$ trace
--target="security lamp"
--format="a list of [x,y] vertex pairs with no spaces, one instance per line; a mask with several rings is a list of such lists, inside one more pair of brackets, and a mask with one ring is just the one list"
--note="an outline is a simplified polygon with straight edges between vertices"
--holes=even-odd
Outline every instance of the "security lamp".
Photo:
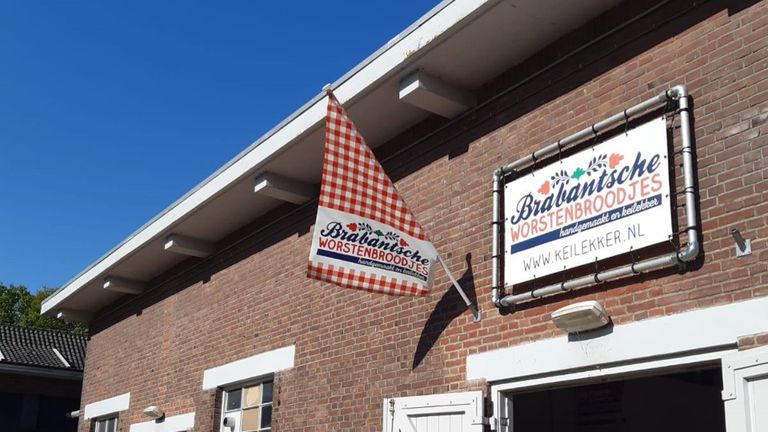
[[155,406],[149,406],[143,410],[143,414],[148,417],[155,419],[159,419],[164,417],[164,413],[159,407]]
[[569,305],[555,311],[551,315],[551,319],[556,326],[567,333],[574,333],[592,330],[605,326],[610,322],[610,318],[607,312],[599,302],[595,301],[587,301]]
[[224,417],[222,424],[223,426],[232,429],[230,430],[234,430],[235,426],[235,418],[233,417]]

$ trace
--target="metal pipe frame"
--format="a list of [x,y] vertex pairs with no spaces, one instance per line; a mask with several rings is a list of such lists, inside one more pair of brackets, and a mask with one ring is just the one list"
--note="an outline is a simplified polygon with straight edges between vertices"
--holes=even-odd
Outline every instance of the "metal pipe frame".
[[[496,169],[493,174],[492,185],[493,194],[492,277],[492,303],[500,308],[558,293],[641,273],[648,272],[691,262],[698,256],[700,250],[696,215],[697,211],[690,104],[689,96],[685,86],[679,85],[567,137],[536,151],[529,155]],[[504,226],[503,189],[505,178],[533,164],[537,161],[561,152],[565,147],[595,136],[650,110],[660,107],[670,101],[676,101],[679,105],[682,149],[684,188],[687,244],[674,252],[645,260],[553,284],[518,294],[505,295],[503,281],[503,262],[504,252],[503,230]]]

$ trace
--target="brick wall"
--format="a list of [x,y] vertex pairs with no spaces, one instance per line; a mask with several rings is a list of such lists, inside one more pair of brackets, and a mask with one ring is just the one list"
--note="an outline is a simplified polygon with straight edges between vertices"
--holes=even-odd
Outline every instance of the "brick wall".
[[[390,397],[486,388],[484,383],[464,380],[466,355],[558,335],[547,314],[575,300],[600,299],[617,324],[768,295],[768,214],[766,158],[768,154],[768,11],[767,2],[672,2],[533,79],[493,100],[489,99],[559,57],[655,3],[639,1],[602,16],[480,89],[481,99],[489,101],[480,111],[433,134],[446,121],[432,117],[376,151],[408,202],[483,313],[483,323],[474,324],[444,274],[439,271],[433,295],[426,298],[392,298],[337,288],[309,280],[304,276],[315,206],[281,207],[222,241],[220,254],[202,261],[190,260],[155,280],[147,293],[109,307],[94,324],[87,354],[83,404],[131,391],[131,409],[120,416],[120,430],[127,431],[129,424],[145,420],[140,411],[148,405],[161,405],[168,415],[196,411],[195,430],[215,430],[217,392],[200,390],[205,369],[268,350],[296,343],[296,367],[276,376],[273,430],[374,431],[381,429],[381,400]],[[490,303],[490,177],[493,169],[677,84],[687,84],[693,97],[703,255],[685,274],[664,271],[522,304],[516,311],[498,312]],[[735,226],[752,241],[753,255],[736,259],[728,229]]]

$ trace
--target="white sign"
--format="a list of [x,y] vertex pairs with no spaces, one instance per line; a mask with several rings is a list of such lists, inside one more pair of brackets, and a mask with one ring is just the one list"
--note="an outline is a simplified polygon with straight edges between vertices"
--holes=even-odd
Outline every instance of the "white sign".
[[597,145],[544,167],[506,184],[504,193],[505,229],[505,286],[512,285],[611,257],[668,240],[672,233],[669,170],[666,121],[660,118],[618,135]]
[[309,259],[313,264],[336,270],[331,276],[341,272],[350,274],[345,279],[347,285],[365,290],[375,290],[379,287],[406,285],[416,287],[414,294],[426,294],[432,283],[432,269],[438,254],[430,242],[418,239],[392,227],[370,219],[321,206],[319,206]]

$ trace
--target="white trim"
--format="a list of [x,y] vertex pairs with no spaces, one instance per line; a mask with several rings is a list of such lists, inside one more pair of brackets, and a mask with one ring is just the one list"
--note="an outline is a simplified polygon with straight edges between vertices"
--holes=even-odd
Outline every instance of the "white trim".
[[512,396],[515,391],[529,391],[533,389],[542,387],[551,388],[556,386],[573,385],[586,381],[593,382],[597,378],[637,376],[652,372],[656,374],[668,371],[705,364],[719,365],[726,358],[734,353],[739,352],[735,349],[727,349],[720,351],[679,356],[654,360],[641,360],[637,362],[614,365],[601,368],[571,372],[558,373],[534,377],[508,382],[501,382],[491,386],[490,393],[494,408],[493,421],[497,422],[501,419],[507,419],[507,426],[495,424],[497,431],[506,432],[512,430],[510,426],[511,420],[509,419],[513,412],[512,405]]
[[737,375],[739,372],[759,365],[768,363],[768,347],[759,347],[759,348],[736,352],[728,356],[723,359],[723,388],[722,395],[724,402],[736,398],[738,384]]
[[766,415],[763,399],[765,397],[758,394],[764,392],[768,376],[768,347],[764,346],[732,354],[723,358],[723,367],[722,371],[723,381],[722,398],[724,402],[726,430],[730,432],[753,431],[761,431],[765,429],[759,427]]
[[173,432],[186,431],[194,427],[195,412],[181,414],[165,418],[163,421],[157,421],[153,420],[139,423],[130,424],[130,432]]
[[493,391],[528,390],[540,387],[547,387],[553,384],[562,385],[567,385],[590,380],[615,376],[638,375],[651,371],[655,373],[663,370],[680,368],[703,364],[720,364],[722,358],[737,351],[736,349],[726,349],[726,350],[653,360],[641,361],[634,363],[621,364],[574,372],[570,372],[533,377],[525,379],[492,385]]
[[58,358],[63,364],[64,366],[68,368],[72,366],[71,365],[56,348],[51,348],[52,350]]
[[5,359],[5,358],[3,354],[2,355],[2,351],[0,351],[0,361],[6,360]]
[[85,405],[84,412],[84,419],[87,420],[112,414],[128,409],[130,401],[130,393],[125,393],[123,394],[106,399],[91,403]]
[[[215,173],[96,262],[77,275],[62,288],[43,301],[40,309],[43,314],[60,307],[61,303],[90,282],[109,273],[110,269],[155,239],[170,232],[174,225],[196,210],[201,208],[231,185],[252,174],[310,130],[319,127],[325,116],[325,94],[320,94]],[[419,56],[413,54],[432,47],[443,34],[493,0],[448,0],[436,7],[423,18],[339,80],[334,90],[336,97],[343,103],[358,97],[400,69],[412,63]]]
[[295,345],[289,346],[266,352],[232,362],[210,369],[204,370],[202,389],[207,390],[265,376],[273,373],[292,368],[294,365],[295,353]]
[[703,350],[713,351],[736,347],[737,337],[768,331],[768,297],[699,310],[617,326],[608,335],[572,342],[565,336],[468,356],[466,362],[467,380],[484,379],[488,381],[514,380],[525,377],[642,359],[655,359]]

